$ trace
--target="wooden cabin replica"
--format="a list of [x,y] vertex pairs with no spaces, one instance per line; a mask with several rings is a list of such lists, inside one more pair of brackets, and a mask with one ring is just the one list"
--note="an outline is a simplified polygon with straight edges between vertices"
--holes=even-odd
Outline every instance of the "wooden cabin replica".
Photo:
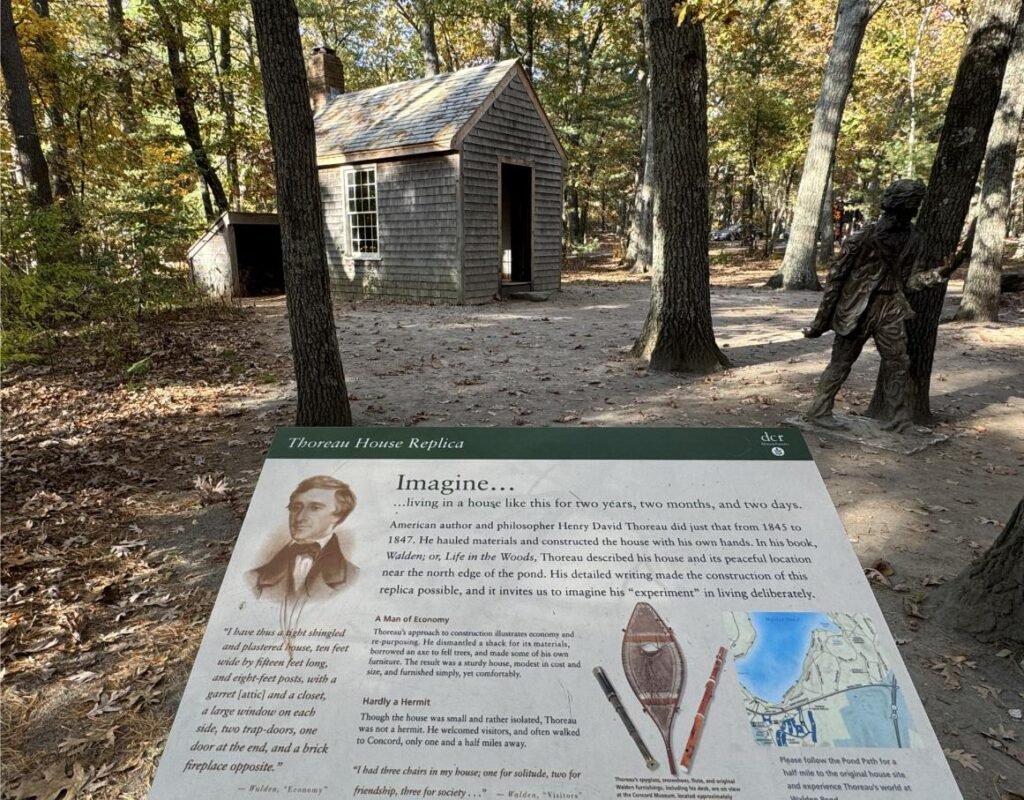
[[[311,91],[325,94],[313,98],[319,171],[332,290],[339,297],[370,295],[463,304],[482,303],[509,289],[543,292],[559,289],[561,273],[562,193],[566,156],[522,66],[511,60],[347,94],[324,78],[310,81]],[[334,54],[321,48],[318,76],[341,74],[330,61]]]

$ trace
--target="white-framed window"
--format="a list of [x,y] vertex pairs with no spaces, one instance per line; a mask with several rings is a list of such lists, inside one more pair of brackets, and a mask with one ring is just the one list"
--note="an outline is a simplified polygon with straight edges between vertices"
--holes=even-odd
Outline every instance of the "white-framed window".
[[377,198],[376,167],[371,165],[343,169],[342,176],[345,192],[346,238],[348,246],[348,254],[353,257],[378,258],[380,253],[378,235]]

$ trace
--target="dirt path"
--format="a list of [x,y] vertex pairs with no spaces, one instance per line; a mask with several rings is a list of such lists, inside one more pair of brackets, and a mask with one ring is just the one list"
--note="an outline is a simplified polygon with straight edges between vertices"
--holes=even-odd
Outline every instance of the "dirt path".
[[[81,797],[144,796],[272,430],[292,419],[294,398],[284,304],[280,298],[258,301],[246,312],[168,320],[146,336],[139,351],[152,357],[148,373],[129,380],[84,367],[67,353],[54,365],[19,370],[6,380],[4,511],[4,779],[11,798],[62,787]],[[804,407],[827,357],[828,342],[804,340],[798,331],[812,317],[819,295],[769,292],[744,286],[764,278],[732,272],[712,291],[716,333],[734,366],[709,378],[649,372],[627,352],[647,310],[648,286],[623,274],[593,269],[570,276],[563,291],[544,303],[508,302],[469,308],[364,303],[339,305],[337,321],[357,425],[519,425],[776,426]],[[1024,297],[1005,302],[1003,324],[944,325],[940,331],[932,399],[947,440],[910,457],[812,433],[807,440],[863,566],[883,571],[876,593],[967,798],[1005,798],[1024,791],[1024,726],[1007,712],[1024,706],[1024,655],[945,634],[929,621],[928,595],[990,544],[1024,488]],[[839,402],[842,411],[865,410],[878,361],[873,351],[863,356]]]

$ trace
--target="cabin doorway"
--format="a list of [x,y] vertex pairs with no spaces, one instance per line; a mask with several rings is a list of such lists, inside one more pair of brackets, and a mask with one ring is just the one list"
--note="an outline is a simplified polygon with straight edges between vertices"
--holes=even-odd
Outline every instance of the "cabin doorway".
[[235,224],[234,229],[239,288],[239,297],[250,297],[283,294],[285,290],[283,271],[283,261],[280,229],[277,224]]
[[500,168],[501,218],[501,279],[503,285],[529,285],[532,279],[532,171],[530,167],[513,164],[501,163]]

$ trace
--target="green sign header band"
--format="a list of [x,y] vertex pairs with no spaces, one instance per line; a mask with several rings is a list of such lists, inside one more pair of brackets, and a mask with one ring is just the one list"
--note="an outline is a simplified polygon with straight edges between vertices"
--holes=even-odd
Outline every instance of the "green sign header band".
[[796,428],[526,428],[522,427],[502,428],[401,428],[372,427],[364,428],[279,428],[267,457],[278,459],[340,458],[441,459],[646,460],[723,460],[800,461],[812,459],[801,433]]

